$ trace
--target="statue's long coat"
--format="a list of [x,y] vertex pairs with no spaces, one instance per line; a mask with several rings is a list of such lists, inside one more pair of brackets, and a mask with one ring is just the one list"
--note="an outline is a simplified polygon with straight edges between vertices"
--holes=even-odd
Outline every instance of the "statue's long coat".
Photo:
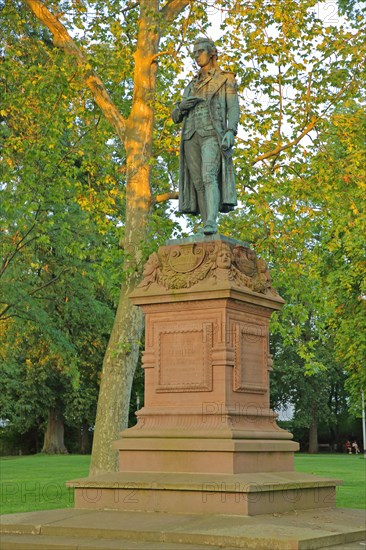
[[[209,79],[205,81],[205,86],[209,83],[208,101],[211,120],[220,144],[225,133],[230,128],[236,136],[240,113],[235,75],[217,68]],[[222,152],[221,170],[219,175],[220,201],[220,212],[227,212],[233,210],[237,203],[236,193],[235,176],[232,159],[232,149]],[[189,176],[182,138],[181,143],[180,154],[179,197],[179,210],[184,213],[199,214],[196,192]],[[182,136],[184,132],[186,117],[182,114],[177,106],[171,114],[175,123],[183,122]],[[195,77],[185,89],[183,95],[183,99],[194,95],[193,87],[199,77]]]

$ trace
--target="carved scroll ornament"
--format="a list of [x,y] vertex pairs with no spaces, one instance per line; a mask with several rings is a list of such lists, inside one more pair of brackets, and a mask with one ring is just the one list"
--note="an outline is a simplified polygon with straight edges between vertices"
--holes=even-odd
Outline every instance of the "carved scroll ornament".
[[243,289],[248,289],[258,293],[277,295],[271,284],[271,280],[268,268],[265,261],[257,257],[254,251],[242,245],[237,245],[220,241],[195,243],[161,247],[157,253],[152,253],[144,267],[142,282],[138,286],[143,289],[147,289],[154,284],[167,290],[192,288],[197,285],[208,282],[212,284],[220,282],[231,282],[233,286]]

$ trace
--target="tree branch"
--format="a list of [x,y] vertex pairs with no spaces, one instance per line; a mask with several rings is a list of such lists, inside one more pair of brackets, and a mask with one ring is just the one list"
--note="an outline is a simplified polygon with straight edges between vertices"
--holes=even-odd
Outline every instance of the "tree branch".
[[66,269],[62,269],[58,275],[54,277],[50,280],[42,285],[33,290],[34,291],[29,292],[29,296],[31,296],[44,289],[45,288],[46,288],[55,282],[60,278],[62,274],[70,270],[72,268],[64,268]]
[[320,116],[316,118],[314,116],[311,122],[301,133],[297,138],[288,143],[284,145],[279,145],[274,149],[268,152],[258,156],[252,161],[252,165],[256,164],[257,162],[262,161],[273,156],[278,156],[278,154],[287,149],[299,143],[303,137],[313,129],[317,123],[322,117]]
[[157,195],[154,200],[155,203],[159,203],[164,202],[168,200],[172,200],[180,198],[179,197],[179,193],[175,191],[171,191],[160,195]]
[[11,317],[13,316],[11,315],[4,317],[5,313],[12,307],[13,307],[14,304],[8,304],[0,313],[0,320],[2,321],[6,320]]
[[26,236],[22,237],[20,241],[17,243],[13,252],[10,252],[5,255],[0,271],[0,277],[2,277],[9,266],[11,262],[19,251],[26,246],[31,242],[39,237],[36,237],[38,236],[33,237],[27,241],[24,241],[26,237],[35,226],[35,223],[28,232]]
[[282,77],[280,60],[279,59],[278,68],[278,72],[279,94],[279,113],[278,126],[278,130],[277,130],[279,142],[283,141],[282,140],[282,135],[281,137],[282,132],[283,112],[283,98],[282,81]]
[[186,34],[190,19],[192,11],[192,4],[190,1],[190,8],[188,16],[184,19],[183,23],[183,27],[181,40],[175,50],[167,50],[156,53],[152,58],[152,64],[154,61],[155,63],[157,58],[164,55],[170,55],[174,57],[176,57],[181,49],[183,45]]
[[312,72],[310,72],[308,79],[307,89],[306,96],[306,100],[305,111],[306,117],[307,119],[310,111],[311,90],[312,78]]
[[[28,297],[33,295],[54,283],[55,282],[60,278],[62,274],[70,270],[70,268],[66,268],[61,270],[59,274],[40,286],[34,289],[30,292],[28,293]],[[0,313],[0,319],[4,320],[15,315],[9,315],[9,316],[5,318],[4,316],[7,311],[15,306],[14,302],[13,304],[7,304]]]
[[171,23],[178,16],[180,12],[184,10],[185,7],[191,3],[191,0],[169,0],[163,7],[160,12],[164,19],[167,23]]
[[34,240],[39,237],[35,236],[26,241],[26,239],[30,234],[36,226],[37,220],[40,211],[40,207],[39,205],[35,214],[34,221],[30,228],[26,232],[16,244],[14,251],[9,253],[5,255],[0,271],[0,277],[2,276],[17,253]]
[[40,0],[23,0],[28,6],[40,22],[41,21],[50,30],[54,37],[54,45],[61,49],[67,54],[75,59],[77,64],[82,71],[82,75],[85,82],[92,93],[95,101],[109,122],[115,130],[123,143],[126,130],[126,121],[119,112],[108,93],[101,79],[94,73],[90,64],[86,56],[73,40],[64,26],[48,9]]
[[175,54],[175,52],[171,50],[167,50],[159,52],[152,56],[151,61],[151,63],[155,62],[157,58],[158,58],[165,55],[171,55],[171,56]]
[[312,117],[311,121],[302,131],[297,138],[288,143],[284,145],[279,145],[275,148],[268,152],[258,156],[252,161],[252,165],[256,164],[257,162],[262,161],[273,156],[277,156],[283,151],[296,145],[301,141],[303,137],[309,133],[324,116],[331,106],[335,104],[338,100],[351,85],[354,81],[354,78],[335,95],[321,114],[317,117]]
[[139,6],[140,2],[136,2],[127,7],[121,10],[121,13],[124,14],[133,9],[134,9],[134,8]]

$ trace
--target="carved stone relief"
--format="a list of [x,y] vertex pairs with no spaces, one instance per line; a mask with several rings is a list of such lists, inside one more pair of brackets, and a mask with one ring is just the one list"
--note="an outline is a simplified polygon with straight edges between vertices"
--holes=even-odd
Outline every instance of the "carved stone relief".
[[147,290],[153,285],[169,290],[191,288],[199,285],[214,284],[229,282],[235,287],[263,294],[271,294],[278,297],[277,292],[273,289],[269,272],[266,262],[258,258],[254,251],[242,245],[219,241],[194,243],[162,247],[150,256],[144,268],[143,279],[138,288]]

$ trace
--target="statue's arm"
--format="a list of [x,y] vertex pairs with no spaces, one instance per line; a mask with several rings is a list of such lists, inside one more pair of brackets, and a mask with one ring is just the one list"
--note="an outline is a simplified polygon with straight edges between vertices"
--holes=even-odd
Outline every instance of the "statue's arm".
[[176,123],[182,122],[184,116],[188,114],[188,112],[196,106],[198,102],[205,101],[201,98],[197,97],[189,97],[185,98],[183,97],[182,101],[175,106],[177,107],[173,110],[172,115],[173,121]]
[[240,118],[240,111],[239,100],[238,96],[237,85],[234,74],[230,73],[227,80],[226,85],[226,94],[227,116],[227,129],[232,131],[235,136],[237,134],[238,126]]
[[237,85],[235,79],[235,75],[229,72],[225,85],[226,113],[226,131],[222,140],[221,145],[222,150],[227,151],[231,150],[234,145],[234,139],[237,133],[240,116],[239,99],[238,100]]
[[176,104],[175,109],[173,110],[171,115],[174,123],[181,123],[190,110],[195,107],[195,106],[201,99],[190,95],[191,93],[191,83],[185,89],[183,95],[182,100]]
[[183,119],[185,114],[180,108],[180,103],[178,103],[173,111],[172,110],[171,116],[175,124],[180,123],[184,120]]

